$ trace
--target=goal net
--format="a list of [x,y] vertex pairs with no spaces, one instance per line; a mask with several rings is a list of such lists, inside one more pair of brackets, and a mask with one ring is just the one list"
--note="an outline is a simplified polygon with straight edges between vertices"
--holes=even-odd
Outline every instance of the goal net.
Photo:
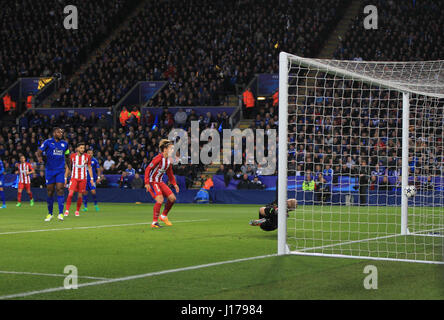
[[[312,59],[281,53],[279,79],[279,131],[278,254],[290,254],[332,256],[435,263],[443,263],[444,223],[444,133],[444,61],[418,62],[376,62]],[[287,211],[287,200],[296,197],[299,207]],[[407,186],[415,186],[416,193],[413,197],[406,193]]]

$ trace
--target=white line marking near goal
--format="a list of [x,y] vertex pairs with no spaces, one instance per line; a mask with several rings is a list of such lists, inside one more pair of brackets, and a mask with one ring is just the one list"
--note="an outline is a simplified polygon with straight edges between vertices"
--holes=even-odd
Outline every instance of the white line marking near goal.
[[[78,288],[112,283],[132,280],[150,277],[167,274],[185,271],[200,269],[228,264],[241,262],[255,260],[277,256],[277,254],[266,255],[232,260],[218,262],[187,267],[166,270],[142,274],[118,278],[98,281],[80,284],[78,284]],[[14,294],[8,295],[0,296],[0,300],[8,299],[21,298],[39,294],[49,293],[67,290],[65,287],[57,287],[46,289],[33,291]]]
[[433,236],[440,237],[443,235],[425,235],[422,233],[427,232],[432,232],[444,229],[441,227],[438,228],[430,229],[431,230],[418,231],[407,234],[408,235],[395,234],[384,236],[377,237],[358,240],[354,240],[345,242],[341,242],[327,245],[320,246],[301,249],[299,250],[295,250],[298,252],[302,252],[320,249],[328,248],[345,245],[363,242],[369,241],[373,241],[382,239],[395,238],[393,237],[408,236],[414,235],[421,236]]
[[[152,223],[150,222],[143,222],[139,223],[126,224],[110,225],[89,226],[81,227],[60,228],[48,229],[32,230],[16,231],[6,232],[0,233],[0,235],[8,235],[15,234],[32,233],[43,232],[60,231],[73,230],[94,229],[100,228],[121,227],[128,226],[145,225],[149,225]],[[209,221],[209,219],[201,219],[199,220],[190,220],[178,221],[174,221],[174,223],[183,223],[198,222]]]
[[[27,272],[7,271],[0,271],[0,274],[6,274],[25,275],[45,276],[54,277],[66,277],[69,275],[67,274],[55,274],[39,273]],[[90,279],[95,280],[107,280],[111,278],[108,278],[100,277],[84,276],[78,276],[78,278]]]

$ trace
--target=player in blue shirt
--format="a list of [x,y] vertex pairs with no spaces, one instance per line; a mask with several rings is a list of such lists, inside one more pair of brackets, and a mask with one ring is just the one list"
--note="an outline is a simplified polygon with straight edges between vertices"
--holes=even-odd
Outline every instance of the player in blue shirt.
[[2,205],[0,208],[1,209],[7,208],[6,207],[6,205],[4,191],[3,187],[4,185],[4,166],[2,160],[0,160],[0,196],[2,201]]
[[60,127],[53,130],[53,138],[45,140],[38,150],[37,155],[39,158],[43,153],[46,157],[45,170],[45,176],[47,188],[47,198],[48,214],[46,217],[45,221],[50,221],[53,216],[54,192],[56,192],[59,211],[58,219],[63,221],[64,199],[64,187],[66,183],[65,178],[66,158],[69,154],[68,142],[62,140],[63,136],[63,131]]
[[90,190],[93,198],[93,199],[96,212],[100,210],[99,209],[96,194],[96,189],[95,185],[96,185],[99,178],[98,173],[98,171],[100,167],[97,159],[95,157],[94,159],[94,154],[93,150],[89,149],[86,153],[92,158],[91,163],[92,171],[93,175],[94,185],[91,185],[89,171],[87,171],[87,180],[86,191],[83,197],[83,199],[84,209],[81,211],[85,212],[88,211],[87,203],[88,201],[88,193]]

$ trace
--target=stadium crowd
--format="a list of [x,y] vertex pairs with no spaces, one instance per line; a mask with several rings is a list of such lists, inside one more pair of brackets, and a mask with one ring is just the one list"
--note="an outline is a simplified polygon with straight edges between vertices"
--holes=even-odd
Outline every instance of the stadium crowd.
[[[18,1],[1,0],[0,5],[0,44],[0,93],[7,89],[18,77],[51,76],[57,73],[67,77],[73,74],[99,44],[102,39],[108,34],[136,2],[125,0],[109,0],[73,1],[57,0],[35,1],[30,0]],[[81,26],[76,30],[69,30],[64,28],[64,20],[67,15],[63,9],[70,4],[76,6]]]
[[[88,117],[75,112],[71,117],[62,112],[57,116],[50,116],[38,113],[34,109],[19,119],[19,125],[2,126],[0,133],[0,157],[3,161],[5,166],[5,173],[14,173],[20,154],[24,154],[36,170],[36,178],[44,174],[43,158],[36,157],[35,152],[42,142],[51,136],[53,128],[59,127],[65,130],[64,135],[65,140],[69,143],[71,153],[79,142],[84,142],[94,151],[94,155],[99,162],[101,174],[121,174],[121,187],[129,187],[136,174],[143,175],[147,166],[154,156],[158,154],[158,144],[161,138],[167,138],[171,127],[182,127],[190,132],[190,121],[198,121],[201,130],[212,127],[221,128],[229,128],[228,116],[225,112],[213,117],[210,112],[203,116],[197,116],[194,109],[189,115],[185,113],[185,120],[184,124],[176,123],[174,115],[165,107],[156,124],[153,115],[149,112],[141,117],[139,122],[131,118],[125,126],[120,126],[116,131],[112,127],[112,116],[111,112],[105,115],[97,116],[93,113]],[[198,175],[204,168],[202,164],[192,164],[189,160],[187,164],[178,163],[174,170],[175,174],[185,176],[187,187],[191,186]],[[184,111],[179,109],[176,114]]]
[[[355,19],[352,25],[341,42],[335,54],[335,59],[346,60],[389,61],[416,61],[439,60],[444,57],[444,31],[444,22],[442,18],[442,12],[444,12],[444,2],[440,0],[420,1],[384,0],[364,1],[360,13]],[[365,30],[363,23],[365,17],[364,10],[365,5],[374,5],[378,10],[378,30]]]
[[278,52],[284,50],[306,56],[314,56],[319,50],[329,30],[327,26],[335,23],[346,0],[294,1],[255,1],[251,0],[201,1],[195,6],[185,1],[171,0],[169,1],[148,1],[143,7],[108,45],[95,56],[82,75],[76,80],[67,84],[55,106],[66,107],[108,107],[114,104],[139,81],[154,80],[168,80],[168,86],[149,104],[153,106],[215,106],[224,104],[227,94],[236,93],[236,87],[243,88],[253,77],[255,73],[269,73],[278,71]]

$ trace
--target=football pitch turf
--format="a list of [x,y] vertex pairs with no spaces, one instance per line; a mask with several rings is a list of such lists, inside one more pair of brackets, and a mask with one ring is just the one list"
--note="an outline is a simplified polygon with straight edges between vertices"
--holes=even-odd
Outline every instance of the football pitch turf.
[[[274,256],[277,250],[277,231],[265,232],[248,224],[251,219],[257,219],[258,205],[194,205],[176,204],[169,215],[173,226],[154,230],[150,228],[153,204],[100,204],[100,212],[95,212],[93,207],[76,218],[73,213],[62,222],[55,219],[49,222],[43,222],[46,215],[46,204],[38,203],[32,208],[25,202],[21,208],[16,208],[14,203],[10,202],[7,209],[0,209],[0,299],[210,299],[246,299],[250,300],[285,299],[444,299],[444,266],[414,263],[300,256]],[[364,289],[364,268],[368,265],[375,265],[378,271],[378,289],[372,290]],[[63,270],[70,264],[78,269],[78,290],[67,290],[63,287],[66,275]]]

